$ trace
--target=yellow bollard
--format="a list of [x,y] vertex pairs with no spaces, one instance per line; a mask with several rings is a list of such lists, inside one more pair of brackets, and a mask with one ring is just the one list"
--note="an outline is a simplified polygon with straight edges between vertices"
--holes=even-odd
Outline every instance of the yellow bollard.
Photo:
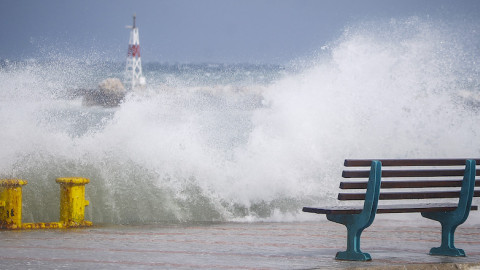
[[27,184],[27,181],[18,179],[2,179],[0,182],[0,228],[15,229],[22,227],[22,186]]
[[90,226],[93,224],[89,221],[85,221],[84,218],[85,206],[89,205],[89,201],[85,200],[85,185],[89,183],[89,179],[85,178],[72,177],[70,178],[57,178],[56,182],[60,184],[60,222],[64,223],[66,227],[77,226]]

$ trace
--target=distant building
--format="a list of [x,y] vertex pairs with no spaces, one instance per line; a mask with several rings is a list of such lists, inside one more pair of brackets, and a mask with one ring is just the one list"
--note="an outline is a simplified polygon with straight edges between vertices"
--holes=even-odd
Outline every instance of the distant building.
[[146,79],[142,74],[142,70],[140,50],[139,35],[138,29],[136,26],[136,14],[133,17],[133,26],[126,26],[131,29],[130,36],[129,44],[126,63],[125,76],[125,86],[131,90],[145,87],[146,83]]

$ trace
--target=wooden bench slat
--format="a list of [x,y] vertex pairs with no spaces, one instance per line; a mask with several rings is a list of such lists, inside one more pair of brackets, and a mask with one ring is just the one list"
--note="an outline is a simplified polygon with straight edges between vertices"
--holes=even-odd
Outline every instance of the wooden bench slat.
[[[468,158],[463,159],[378,159],[382,162],[382,166],[442,166],[456,166],[465,165]],[[344,167],[366,167],[370,166],[373,160],[369,159],[348,159],[344,161]],[[480,164],[480,159],[475,159],[477,164]]]
[[[435,180],[419,180],[397,181],[387,181],[381,181],[381,188],[424,188],[447,187],[461,187],[462,183],[462,180],[445,180],[441,181]],[[357,182],[340,182],[340,189],[366,189],[368,181],[359,181]],[[476,181],[475,186],[480,187],[480,181]]]
[[[438,170],[382,170],[382,177],[438,177],[459,176],[463,176],[465,171],[461,169],[455,170]],[[368,178],[370,171],[359,170],[359,171],[342,171],[342,177],[347,178]],[[476,170],[477,175],[480,175],[480,170]]]
[[[457,208],[458,204],[452,203],[430,203],[426,204],[417,204],[383,205],[379,205],[376,213],[403,213],[426,212],[452,211]],[[362,210],[361,206],[356,207],[348,206],[336,206],[332,207],[319,208],[311,207],[303,207],[302,211],[307,212],[321,214],[359,214]],[[478,210],[478,206],[472,205],[470,210]]]
[[[459,198],[460,191],[432,191],[430,192],[396,192],[380,193],[379,198],[381,200],[391,200],[412,199],[431,199],[454,198]],[[338,193],[338,200],[365,200],[365,193]],[[480,190],[475,190],[473,197],[480,197]]]

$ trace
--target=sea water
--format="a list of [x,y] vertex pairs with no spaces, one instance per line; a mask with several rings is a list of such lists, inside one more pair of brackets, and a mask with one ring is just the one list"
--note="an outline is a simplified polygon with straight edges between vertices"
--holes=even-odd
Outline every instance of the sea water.
[[129,93],[118,107],[84,106],[77,90],[93,88],[106,77],[123,77],[123,63],[113,63],[94,58],[78,59],[60,53],[45,59],[33,59],[21,62],[2,61],[0,67],[0,178],[23,178],[29,182],[23,189],[23,222],[58,221],[59,188],[55,181],[57,177],[81,176],[91,180],[86,189],[86,196],[90,203],[86,211],[86,219],[98,224],[143,224],[160,222],[299,221],[313,219],[315,215],[301,214],[301,206],[334,203],[344,158],[425,158],[480,157],[478,124],[480,120],[480,29],[478,23],[461,21],[449,23],[414,17],[400,20],[367,22],[347,27],[341,36],[323,45],[308,59],[297,59],[289,63],[270,65],[236,64],[181,64],[145,63],[143,69],[148,82],[145,89]]

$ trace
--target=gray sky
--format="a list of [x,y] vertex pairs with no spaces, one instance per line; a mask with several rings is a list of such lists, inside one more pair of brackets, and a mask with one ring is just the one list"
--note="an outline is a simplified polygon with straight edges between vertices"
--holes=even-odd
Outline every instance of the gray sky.
[[480,17],[480,1],[414,0],[314,0],[293,1],[279,0],[167,0],[137,0],[133,1],[95,0],[77,1],[55,0],[0,0],[0,31],[1,41],[0,59],[18,60],[62,55],[83,58],[123,61],[126,56],[129,34],[125,26],[131,24],[133,12],[137,14],[137,24],[139,28],[143,62],[154,61],[165,63],[197,63],[206,62],[229,63],[282,63],[311,54],[327,43],[339,37],[345,27],[360,21],[416,16],[442,18]]

